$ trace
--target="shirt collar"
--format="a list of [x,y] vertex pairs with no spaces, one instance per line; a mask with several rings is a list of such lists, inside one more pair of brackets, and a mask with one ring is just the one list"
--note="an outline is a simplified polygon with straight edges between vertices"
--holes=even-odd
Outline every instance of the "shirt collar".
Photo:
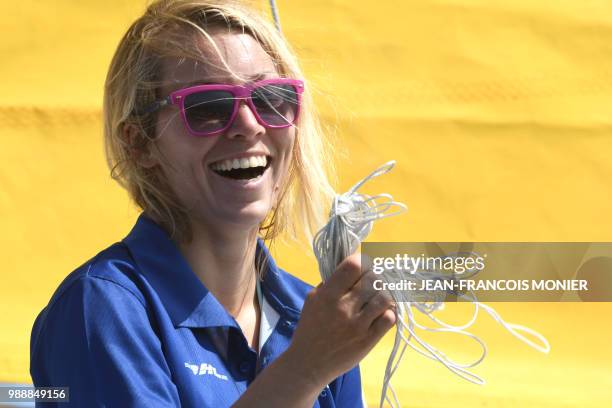
[[303,306],[305,294],[301,293],[291,284],[290,280],[295,278],[291,277],[288,273],[279,268],[270,254],[262,239],[258,239],[256,259],[266,259],[267,263],[261,284],[262,291],[268,302],[280,313],[285,317],[291,320],[298,320]]
[[[158,295],[175,326],[198,328],[221,326],[239,327],[235,320],[196,276],[176,245],[170,238],[165,230],[145,215],[141,214],[132,230],[123,241],[134,259],[140,272]],[[261,285],[263,294],[272,307],[285,319],[297,320],[303,303],[293,295],[285,280],[287,274],[278,268],[262,240],[257,240],[256,259],[266,260],[266,271]]]

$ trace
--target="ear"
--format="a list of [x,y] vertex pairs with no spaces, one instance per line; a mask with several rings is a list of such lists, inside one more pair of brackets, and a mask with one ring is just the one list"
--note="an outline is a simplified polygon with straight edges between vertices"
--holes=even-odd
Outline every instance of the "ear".
[[126,143],[130,153],[137,163],[147,169],[153,168],[159,164],[157,160],[152,153],[151,145],[153,142],[147,135],[143,133],[142,129],[135,124],[131,123],[126,123],[123,127],[123,133],[122,135]]

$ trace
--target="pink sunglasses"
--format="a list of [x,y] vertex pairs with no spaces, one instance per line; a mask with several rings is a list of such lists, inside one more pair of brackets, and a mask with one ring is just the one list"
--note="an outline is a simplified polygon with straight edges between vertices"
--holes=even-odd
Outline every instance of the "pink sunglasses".
[[259,81],[248,85],[230,85],[222,84],[198,85],[174,91],[164,99],[156,101],[142,113],[152,113],[167,105],[175,105],[179,107],[184,124],[190,133],[195,136],[211,136],[224,132],[231,126],[237,115],[241,100],[245,101],[261,125],[268,128],[286,128],[295,124],[299,115],[301,103],[301,95],[304,89],[303,81],[293,79],[278,78]]

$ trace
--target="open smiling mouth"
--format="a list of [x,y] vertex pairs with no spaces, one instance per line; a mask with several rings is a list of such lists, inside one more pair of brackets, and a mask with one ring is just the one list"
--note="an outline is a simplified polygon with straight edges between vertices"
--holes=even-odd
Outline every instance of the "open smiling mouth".
[[270,166],[272,159],[270,156],[265,156],[252,156],[248,158],[233,159],[223,160],[210,164],[210,168],[217,174],[223,177],[238,180],[243,180],[256,179],[262,175]]

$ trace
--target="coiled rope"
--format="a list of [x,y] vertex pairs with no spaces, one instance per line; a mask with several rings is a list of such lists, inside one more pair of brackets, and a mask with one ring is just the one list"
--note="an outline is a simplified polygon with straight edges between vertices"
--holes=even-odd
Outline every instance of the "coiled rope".
[[[468,322],[462,325],[451,325],[437,318],[433,313],[444,308],[445,292],[430,294],[426,300],[415,297],[411,298],[403,291],[389,291],[396,304],[396,331],[394,345],[386,366],[379,407],[383,408],[385,400],[392,408],[401,407],[390,380],[398,367],[405,351],[408,346],[426,357],[439,362],[455,374],[468,381],[483,385],[485,380],[468,370],[482,362],[487,352],[486,345],[480,338],[466,330],[474,324],[481,309],[485,311],[514,336],[539,351],[547,354],[550,350],[550,345],[542,335],[533,330],[523,326],[505,322],[493,308],[477,301],[473,293],[459,295],[474,304],[474,312]],[[338,264],[345,258],[356,251],[360,244],[371,231],[374,221],[399,214],[408,209],[404,204],[394,201],[390,194],[381,194],[370,196],[357,192],[359,188],[368,181],[390,171],[396,162],[391,161],[381,166],[351,188],[348,192],[336,196],[332,204],[329,221],[315,236],[313,242],[313,249],[318,262],[320,274],[323,280],[327,280],[334,272]],[[417,329],[430,332],[439,332],[454,333],[474,340],[480,347],[482,352],[478,358],[470,362],[462,363],[450,359],[441,351],[423,340],[417,333]],[[394,282],[404,279],[447,279],[448,275],[443,276],[435,271],[416,271],[408,276],[402,272],[394,270],[380,275],[385,282]],[[417,323],[415,316],[415,310],[426,316],[438,327],[430,327]],[[540,344],[532,341],[522,333],[530,334],[539,340]]]

